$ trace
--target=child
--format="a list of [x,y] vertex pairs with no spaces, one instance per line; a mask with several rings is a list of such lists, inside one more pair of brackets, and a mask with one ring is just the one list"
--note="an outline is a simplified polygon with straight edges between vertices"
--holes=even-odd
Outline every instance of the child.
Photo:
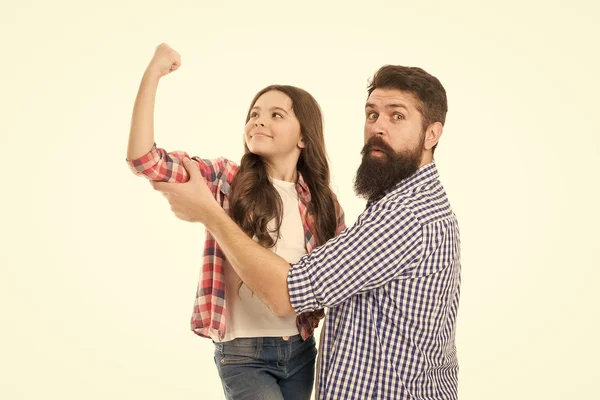
[[[260,91],[252,101],[246,118],[245,135],[245,152],[239,166],[224,158],[210,160],[192,157],[218,202],[247,234],[288,261],[293,262],[345,229],[343,212],[329,186],[329,169],[323,135],[322,117],[318,104],[310,94],[293,86],[272,85]],[[215,360],[227,399],[309,399],[312,391],[316,352],[313,331],[324,314],[323,310],[299,315],[277,316],[242,283],[208,230],[205,243],[203,265],[191,322],[193,331],[200,336],[213,339],[215,346]],[[166,44],[160,44],[157,48],[141,82],[133,111],[127,161],[134,173],[156,181],[186,182],[189,177],[181,161],[188,156],[185,152],[167,152],[154,144],[153,117],[156,92],[160,78],[180,67],[180,55]]]

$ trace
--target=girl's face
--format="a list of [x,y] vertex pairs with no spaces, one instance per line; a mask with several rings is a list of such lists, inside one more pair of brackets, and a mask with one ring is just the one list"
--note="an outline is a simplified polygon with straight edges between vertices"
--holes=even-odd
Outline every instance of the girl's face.
[[250,117],[245,127],[245,140],[248,147],[251,152],[273,162],[280,160],[286,160],[292,157],[299,158],[301,150],[305,146],[302,140],[300,123],[294,113],[292,100],[285,94],[279,91],[273,90],[263,94],[258,98],[250,112]]

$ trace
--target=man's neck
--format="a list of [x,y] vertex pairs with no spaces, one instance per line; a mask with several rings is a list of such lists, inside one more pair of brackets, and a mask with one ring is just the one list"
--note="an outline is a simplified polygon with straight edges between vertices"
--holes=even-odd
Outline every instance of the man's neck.
[[421,161],[419,168],[420,166],[420,168],[433,162],[433,153],[430,151],[426,151],[425,153],[424,151]]

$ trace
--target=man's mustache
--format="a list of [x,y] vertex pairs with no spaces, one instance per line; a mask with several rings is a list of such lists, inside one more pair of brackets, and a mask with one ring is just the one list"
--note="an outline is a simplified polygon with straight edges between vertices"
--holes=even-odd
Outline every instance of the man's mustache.
[[364,155],[372,151],[376,147],[383,152],[389,156],[395,154],[395,151],[386,143],[381,138],[377,137],[373,137],[367,141],[362,150],[360,155]]

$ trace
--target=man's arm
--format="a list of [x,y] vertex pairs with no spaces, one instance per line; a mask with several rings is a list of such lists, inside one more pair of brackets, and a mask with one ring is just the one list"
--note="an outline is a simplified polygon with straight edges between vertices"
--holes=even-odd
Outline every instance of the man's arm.
[[[271,310],[278,316],[284,316],[294,312],[290,302],[287,280],[290,264],[281,257],[257,244],[254,240],[251,240],[227,214],[221,210],[221,212],[208,213],[208,218],[205,223],[206,228],[211,232],[223,250],[227,259],[243,282],[268,305]],[[336,236],[346,229],[344,213],[334,194],[337,223]]]
[[290,302],[288,291],[287,278],[290,266],[283,258],[264,248],[246,235],[221,207],[214,207],[213,211],[209,212],[204,225],[213,235],[223,250],[227,259],[241,279],[247,286],[265,302],[272,312],[279,316],[284,316],[294,312]]
[[[375,289],[394,279],[403,279],[436,273],[436,269],[445,266],[443,261],[422,270],[418,268],[423,254],[423,231],[420,223],[409,209],[394,202],[375,204],[362,214],[353,226],[305,256],[291,266],[283,259],[262,247],[245,235],[214,199],[204,180],[189,159],[185,159],[184,164],[190,175],[190,181],[182,184],[151,182],[155,189],[168,194],[167,198],[175,215],[182,220],[202,223],[212,232],[233,268],[244,282],[278,315],[285,315],[293,311],[298,314],[303,312],[340,304],[356,294]],[[443,228],[439,233],[443,236],[446,232]],[[449,250],[446,256],[451,257]]]
[[[276,315],[282,316],[292,312],[298,313],[341,304],[353,295],[376,288],[392,280],[412,276],[422,254],[422,235],[421,226],[409,210],[389,204],[375,206],[353,226],[345,231],[342,235],[330,240],[291,266],[285,260],[260,246],[243,233],[223,210],[206,211],[205,226],[212,232],[232,266],[244,283],[260,297]],[[293,307],[290,295],[294,298]]]

